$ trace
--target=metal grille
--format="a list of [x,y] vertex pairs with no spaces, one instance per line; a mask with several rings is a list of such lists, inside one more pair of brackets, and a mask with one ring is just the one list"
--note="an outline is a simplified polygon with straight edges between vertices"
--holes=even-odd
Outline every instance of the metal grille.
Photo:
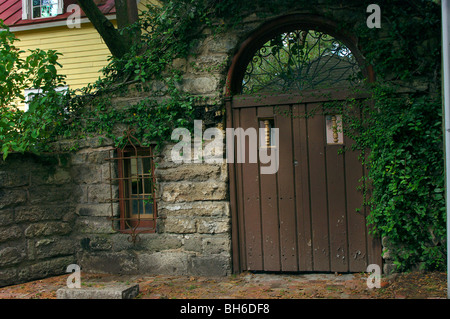
[[[154,232],[156,227],[157,210],[155,198],[155,185],[156,181],[155,177],[154,158],[151,147],[140,147],[140,142],[130,134],[132,133],[127,131],[127,143],[124,147],[110,151],[110,157],[108,158],[110,165],[111,204],[118,203],[120,212],[118,217],[114,212],[113,205],[111,205],[111,214],[110,219],[112,222],[114,230],[130,234],[130,241],[136,242],[139,233],[148,232]],[[118,184],[118,198],[114,198],[113,193],[113,186]]]
[[310,30],[295,30],[295,31],[279,34],[266,43],[256,52],[246,68],[242,84],[242,94],[249,94],[263,92],[285,92],[312,89],[318,89],[337,85],[349,87],[359,84],[361,80],[361,72],[356,60],[348,47],[330,35],[321,32]]

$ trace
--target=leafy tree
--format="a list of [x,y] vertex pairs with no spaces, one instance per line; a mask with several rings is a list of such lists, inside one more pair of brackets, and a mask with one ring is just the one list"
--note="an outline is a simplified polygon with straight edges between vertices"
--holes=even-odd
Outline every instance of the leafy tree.
[[[57,62],[59,54],[53,50],[45,51],[38,49],[29,51],[29,55],[25,58],[21,57],[22,52],[13,44],[17,40],[4,23],[0,20],[0,46],[0,92],[0,147],[4,159],[11,150],[20,152],[37,149],[39,144],[52,132],[50,128],[57,119],[53,114],[47,114],[55,111],[55,107],[49,107],[57,104],[64,94],[56,91],[56,87],[64,85],[64,76],[57,74],[56,66],[62,66]],[[29,103],[29,111],[25,112],[17,108],[21,103],[25,103],[24,90],[31,87],[41,89],[42,94],[36,94]],[[62,110],[56,110],[62,115]]]

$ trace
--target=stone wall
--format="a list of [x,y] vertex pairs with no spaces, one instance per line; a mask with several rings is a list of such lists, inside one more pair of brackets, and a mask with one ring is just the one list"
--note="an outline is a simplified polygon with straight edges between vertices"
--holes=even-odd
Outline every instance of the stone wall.
[[[78,181],[83,192],[76,210],[78,216],[75,226],[74,237],[80,248],[77,254],[78,263],[84,271],[123,274],[151,274],[210,275],[221,276],[230,273],[230,227],[231,223],[228,199],[227,169],[225,164],[176,164],[170,161],[170,149],[169,145],[158,158],[156,171],[158,216],[156,233],[141,233],[135,243],[130,241],[130,235],[113,231],[111,222],[106,218],[112,214],[119,215],[117,204],[114,204],[112,213],[108,200],[110,195],[109,165],[105,159],[109,156],[109,148],[104,147],[83,149],[72,156],[72,169],[78,177]],[[114,196],[117,196],[117,189],[113,189]]]
[[71,237],[76,219],[76,204],[80,195],[80,191],[75,182],[66,156],[42,156],[38,157],[29,155],[11,154],[6,161],[0,160],[0,286],[23,282],[44,277],[63,273],[67,266],[76,262],[76,248],[73,244]]
[[[77,263],[83,271],[122,274],[182,274],[222,276],[231,273],[230,230],[231,221],[228,198],[228,182],[226,164],[176,164],[170,161],[170,146],[166,148],[157,159],[158,211],[157,229],[155,233],[141,233],[135,243],[130,242],[130,235],[116,231],[108,217],[120,215],[118,205],[109,200],[118,196],[118,186],[109,184],[110,167],[108,159],[112,146],[105,142],[99,144],[97,138],[82,141],[79,150],[65,155],[43,156],[12,154],[5,161],[0,161],[0,286],[13,284],[65,273],[67,266]],[[67,141],[59,144],[60,151],[73,147],[73,142]]]

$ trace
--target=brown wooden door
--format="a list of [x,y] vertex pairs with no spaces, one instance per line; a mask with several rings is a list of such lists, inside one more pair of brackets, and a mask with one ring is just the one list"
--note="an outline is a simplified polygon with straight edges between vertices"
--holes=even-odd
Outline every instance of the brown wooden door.
[[[368,212],[363,206],[363,193],[357,189],[365,172],[358,158],[358,152],[342,149],[346,146],[351,146],[351,140],[344,136],[343,144],[328,144],[326,137],[326,118],[322,111],[323,102],[315,98],[308,99],[303,96],[300,104],[291,96],[266,98],[236,98],[228,103],[229,117],[228,127],[258,128],[260,119],[273,118],[275,128],[279,128],[279,167],[276,174],[260,174],[261,163],[249,163],[247,156],[245,163],[230,164],[233,220],[234,240],[235,266],[239,266],[241,270],[266,271],[310,271],[333,272],[357,272],[366,271],[368,264],[375,263],[381,265],[380,242],[369,235],[365,217]],[[248,140],[246,144],[246,155],[249,150]],[[304,116],[312,112],[315,116]]]

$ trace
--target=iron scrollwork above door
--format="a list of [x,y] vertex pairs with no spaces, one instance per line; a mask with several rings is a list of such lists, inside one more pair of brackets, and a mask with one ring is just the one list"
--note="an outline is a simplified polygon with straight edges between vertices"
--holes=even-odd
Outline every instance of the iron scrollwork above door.
[[340,41],[329,35],[318,31],[310,30],[296,30],[277,35],[267,42],[255,53],[247,66],[242,83],[242,94],[249,94],[263,92],[284,92],[323,88],[339,86],[350,87],[357,85],[361,82],[362,75],[356,59],[348,47]]

